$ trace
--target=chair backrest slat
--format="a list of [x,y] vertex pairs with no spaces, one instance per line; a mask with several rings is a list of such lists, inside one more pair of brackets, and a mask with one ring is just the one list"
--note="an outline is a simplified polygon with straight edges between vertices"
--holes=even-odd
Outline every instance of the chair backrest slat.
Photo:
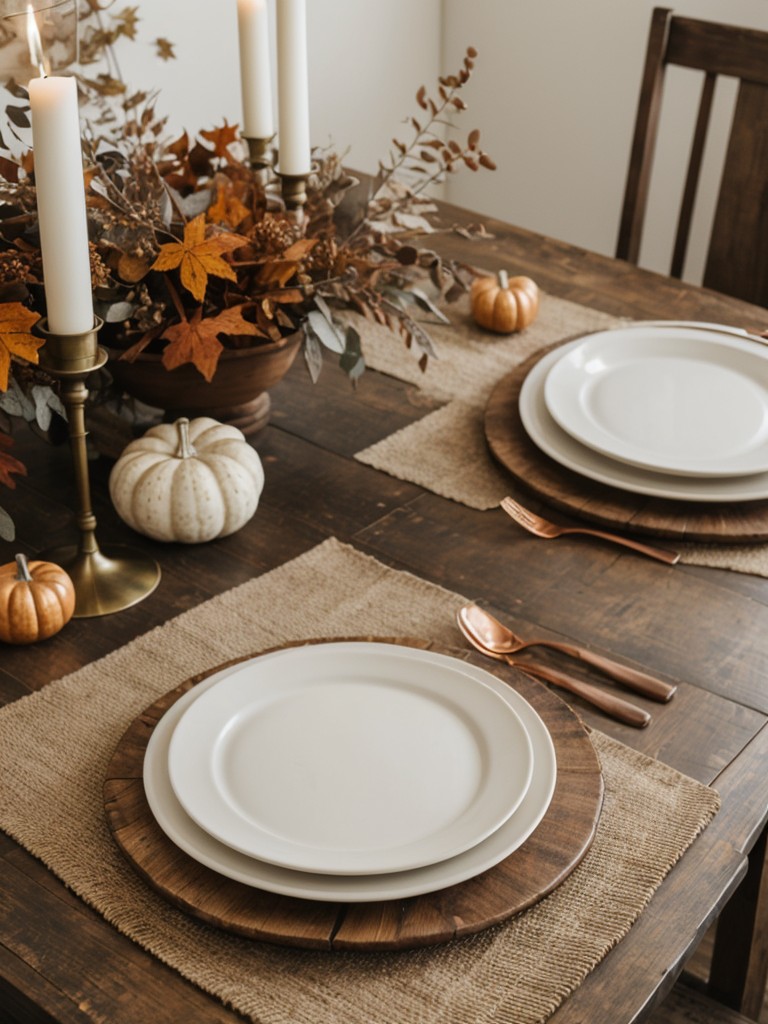
[[668,64],[710,71],[716,75],[724,75],[768,85],[768,33],[759,30],[742,28],[735,26],[680,17],[671,18],[664,61]]
[[768,32],[674,16],[669,8],[656,8],[652,14],[624,199],[616,256],[638,263],[663,95],[666,68],[669,64],[704,71],[703,87],[693,137],[671,266],[671,275],[682,276],[716,82],[720,75],[741,80],[716,207],[703,282],[707,286],[761,305],[768,305],[768,154]]
[[703,85],[683,196],[675,239],[670,274],[678,279],[682,276],[701,169],[717,77],[714,73],[706,73]]
[[672,11],[658,8],[653,12],[633,139],[616,255],[633,263],[638,262],[660,115],[663,92],[664,68],[663,55],[665,51]]
[[739,89],[703,280],[704,285],[745,300],[768,306],[768,150],[768,89],[751,82],[742,82]]

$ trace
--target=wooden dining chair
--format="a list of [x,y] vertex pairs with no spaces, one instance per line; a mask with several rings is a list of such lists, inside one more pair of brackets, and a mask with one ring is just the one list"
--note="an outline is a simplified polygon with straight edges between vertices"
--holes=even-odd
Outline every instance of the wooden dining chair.
[[637,265],[638,261],[656,139],[658,131],[666,66],[675,65],[703,71],[703,83],[674,244],[670,274],[678,279],[682,275],[717,76],[731,76],[740,80],[703,276],[703,285],[764,306],[768,305],[768,32],[675,16],[670,9],[657,8],[653,11],[635,126],[616,255]]

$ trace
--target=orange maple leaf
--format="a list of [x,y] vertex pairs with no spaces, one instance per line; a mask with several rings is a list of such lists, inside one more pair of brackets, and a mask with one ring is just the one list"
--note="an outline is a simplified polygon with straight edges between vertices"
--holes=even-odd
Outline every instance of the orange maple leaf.
[[15,482],[9,474],[14,473],[21,475],[27,475],[26,467],[18,460],[6,452],[2,451],[3,448],[10,448],[13,443],[12,438],[6,434],[0,433],[0,483],[2,483],[11,489],[15,489]]
[[206,212],[207,219],[212,223],[226,225],[231,228],[235,228],[250,214],[248,209],[233,192],[231,188],[225,188],[220,186],[217,190],[216,202],[211,205]]
[[180,323],[168,327],[163,335],[169,342],[163,352],[162,361],[167,370],[171,370],[185,363],[191,362],[209,383],[213,378],[223,346],[218,339],[218,334],[264,336],[262,331],[255,324],[245,320],[242,315],[243,305],[228,308],[212,317],[202,318],[202,307],[197,308],[190,319],[183,318]]
[[246,244],[246,239],[233,233],[221,232],[206,239],[205,214],[201,214],[185,225],[183,241],[167,243],[161,246],[158,256],[151,269],[165,271],[180,268],[181,283],[199,303],[203,301],[209,274],[235,281],[236,275],[232,267],[222,258],[222,254]]
[[28,331],[40,317],[19,302],[0,303],[0,391],[6,391],[8,387],[11,358],[14,355],[34,364],[38,364],[38,350],[44,343],[43,339],[34,336]]
[[213,143],[214,147],[214,155],[228,160],[231,156],[227,147],[237,139],[237,125],[232,126],[228,125],[225,118],[224,126],[210,130],[201,130],[200,135],[207,140]]

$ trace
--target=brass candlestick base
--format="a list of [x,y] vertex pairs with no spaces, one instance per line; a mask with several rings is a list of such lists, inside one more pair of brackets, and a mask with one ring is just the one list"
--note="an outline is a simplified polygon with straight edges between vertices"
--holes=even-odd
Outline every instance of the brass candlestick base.
[[307,199],[307,175],[292,175],[280,173],[281,187],[281,193],[286,209],[299,224],[303,221],[304,209]]
[[80,544],[44,551],[39,558],[59,564],[72,578],[76,597],[74,617],[79,618],[99,616],[122,610],[140,601],[155,589],[160,579],[160,569],[156,562],[139,552],[124,548],[101,551],[95,537],[96,521],[91,506],[84,409],[88,393],[84,383],[87,375],[107,363],[107,353],[97,345],[97,336],[103,322],[97,318],[94,329],[80,334],[58,335],[49,332],[45,321],[34,328],[47,341],[40,352],[40,365],[52,376],[61,381],[61,398],[67,412],[69,433],[79,500],[78,524],[81,533]]

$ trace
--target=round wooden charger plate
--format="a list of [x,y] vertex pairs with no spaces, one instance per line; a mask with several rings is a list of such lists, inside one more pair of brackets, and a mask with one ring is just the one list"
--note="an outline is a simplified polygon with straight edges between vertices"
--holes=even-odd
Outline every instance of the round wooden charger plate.
[[[518,366],[497,384],[486,406],[484,423],[487,442],[494,456],[522,486],[554,507],[602,526],[678,540],[712,542],[746,543],[768,540],[768,501],[729,503],[700,503],[657,498],[631,493],[589,479],[561,465],[542,452],[528,437],[520,418],[518,403],[521,387],[528,373],[539,360],[556,346],[551,346]],[[575,340],[571,337],[559,345]]]
[[[557,754],[557,782],[549,810],[532,836],[502,863],[475,878],[443,890],[403,900],[347,904],[305,900],[266,892],[227,878],[193,860],[168,839],[157,824],[146,801],[142,777],[144,753],[153,729],[167,709],[193,686],[226,665],[195,676],[156,701],[134,720],[120,741],[108,769],[104,786],[104,802],[109,827],[122,853],[144,879],[175,906],[215,926],[252,939],[305,948],[351,950],[394,950],[444,943],[494,925],[537,902],[562,882],[580,862],[593,840],[603,798],[603,780],[595,750],[580,719],[557,695],[519,671],[503,665],[493,667],[495,674],[511,684],[534,707],[550,731]],[[471,652],[454,650],[418,640],[368,639],[396,643],[455,656],[487,669],[487,660]]]

